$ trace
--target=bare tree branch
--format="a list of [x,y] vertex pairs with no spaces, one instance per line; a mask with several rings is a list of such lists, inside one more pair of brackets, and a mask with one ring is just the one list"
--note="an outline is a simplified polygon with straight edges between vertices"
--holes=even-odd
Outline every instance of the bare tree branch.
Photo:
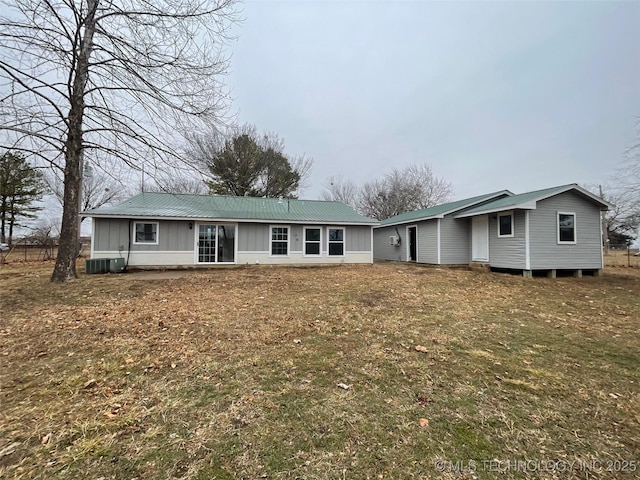
[[321,195],[323,199],[340,201],[352,206],[362,214],[381,220],[409,211],[423,209],[449,201],[452,194],[452,187],[450,182],[436,176],[429,165],[412,165],[403,169],[396,168],[382,178],[367,182],[359,188],[352,182],[346,181],[339,177],[331,177]]
[[0,0],[0,147],[29,154],[46,164],[61,168],[64,174],[63,213],[59,254],[52,280],[61,281],[75,278],[75,259],[77,252],[78,216],[82,158],[105,154],[113,166],[117,162],[140,171],[145,164],[155,171],[162,164],[174,165],[191,161],[181,156],[180,146],[186,132],[201,131],[223,121],[229,98],[219,79],[226,71],[229,59],[223,53],[230,26],[238,18],[232,0]]
[[357,209],[360,190],[356,184],[339,176],[333,176],[328,178],[323,186],[325,188],[320,195],[322,200],[329,201],[336,201],[344,203]]

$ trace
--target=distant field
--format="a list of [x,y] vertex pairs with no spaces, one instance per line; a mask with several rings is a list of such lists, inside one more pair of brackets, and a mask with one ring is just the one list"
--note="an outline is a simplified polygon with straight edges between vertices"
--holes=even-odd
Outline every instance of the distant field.
[[[49,248],[48,249],[30,246],[26,247],[22,245],[16,245],[10,252],[0,252],[0,267],[1,269],[4,261],[4,264],[19,264],[27,262],[31,262],[48,261],[55,258],[57,254],[57,247]],[[82,257],[90,258],[90,245],[84,245],[80,253]]]
[[615,250],[617,251],[610,250],[609,254],[605,255],[605,265],[610,266],[622,266],[624,267],[629,266],[637,268],[640,268],[640,256],[634,256],[639,250],[631,250],[628,255],[627,250]]
[[490,478],[638,478],[640,443],[640,281],[635,269],[611,267],[603,277],[526,279],[511,275],[395,264],[309,268],[247,267],[186,273],[182,278],[169,279],[152,274],[94,275],[66,285],[49,284],[52,263],[3,266],[0,273],[0,478],[113,479],[148,479],[303,478],[307,479]]

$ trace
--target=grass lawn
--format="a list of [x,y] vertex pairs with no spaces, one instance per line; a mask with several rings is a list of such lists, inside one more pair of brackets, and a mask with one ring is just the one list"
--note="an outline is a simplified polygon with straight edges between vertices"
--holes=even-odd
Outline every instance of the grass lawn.
[[608,269],[603,277],[525,279],[504,274],[392,264],[314,268],[252,267],[191,272],[181,278],[143,278],[137,274],[84,276],[70,285],[50,285],[51,264],[0,267],[0,478],[151,479],[302,478],[306,479],[497,478],[638,478],[640,472],[640,277],[636,269]]

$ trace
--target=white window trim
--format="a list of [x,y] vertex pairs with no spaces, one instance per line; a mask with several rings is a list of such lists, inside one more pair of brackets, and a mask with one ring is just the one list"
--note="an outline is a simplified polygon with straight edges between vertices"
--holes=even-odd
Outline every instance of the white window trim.
[[[133,236],[133,245],[159,245],[159,221],[134,221],[132,226],[133,230],[132,234]],[[155,242],[138,242],[136,239],[136,232],[138,224],[156,224],[156,235]]]
[[[573,245],[577,244],[577,216],[575,212],[568,212],[558,211],[556,219],[557,239],[557,244],[562,245]],[[559,219],[560,215],[572,215],[574,218],[573,226],[574,232],[574,241],[560,241],[560,223]]]
[[[204,265],[214,265],[218,263],[217,260],[218,251],[217,238],[218,233],[217,231],[218,225],[214,223],[206,222],[196,222],[194,228],[194,246],[195,260],[195,264]],[[199,261],[199,240],[200,242],[199,230],[201,225],[211,225],[216,227],[215,235],[215,239],[216,245],[213,262],[203,262]]]
[[[290,256],[291,250],[290,242],[291,240],[291,229],[290,225],[273,224],[269,226],[269,257],[280,258],[286,258]],[[273,228],[287,228],[287,255],[274,255],[272,247],[273,239],[273,231],[272,233]],[[278,242],[280,240],[275,240]]]
[[[515,219],[513,210],[508,212],[497,213],[497,238],[511,238],[515,236]],[[508,216],[511,218],[511,234],[500,235],[500,217],[505,217]]]
[[[346,242],[347,240],[346,235],[347,235],[345,226],[328,226],[327,229],[327,257],[346,257]],[[342,242],[333,242],[330,240],[329,229],[341,229],[343,232],[343,238]],[[343,255],[331,255],[329,247],[330,243],[343,243]]]
[[[323,235],[322,234],[323,230],[321,226],[303,226],[303,243],[302,241],[303,255],[305,257],[322,257],[322,239]],[[315,241],[311,241],[307,242],[306,237],[306,230],[320,230],[320,238],[319,242]],[[318,243],[319,250],[319,254],[306,254],[306,243]]]

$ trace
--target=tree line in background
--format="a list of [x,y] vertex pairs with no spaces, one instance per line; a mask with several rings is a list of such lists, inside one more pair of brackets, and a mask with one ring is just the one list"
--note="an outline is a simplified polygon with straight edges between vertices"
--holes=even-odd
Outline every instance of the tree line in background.
[[605,214],[605,225],[610,245],[622,245],[630,243],[637,238],[640,225],[640,142],[627,149],[625,160],[617,169],[610,182],[604,185],[596,191],[593,189],[595,193],[600,195],[615,206]]
[[451,200],[453,192],[451,183],[435,175],[430,165],[411,165],[402,169],[396,168],[381,178],[365,183],[359,186],[351,181],[338,177],[331,177],[321,195],[324,200],[340,201],[351,206],[360,213],[378,220],[383,220],[402,213],[431,207]]

